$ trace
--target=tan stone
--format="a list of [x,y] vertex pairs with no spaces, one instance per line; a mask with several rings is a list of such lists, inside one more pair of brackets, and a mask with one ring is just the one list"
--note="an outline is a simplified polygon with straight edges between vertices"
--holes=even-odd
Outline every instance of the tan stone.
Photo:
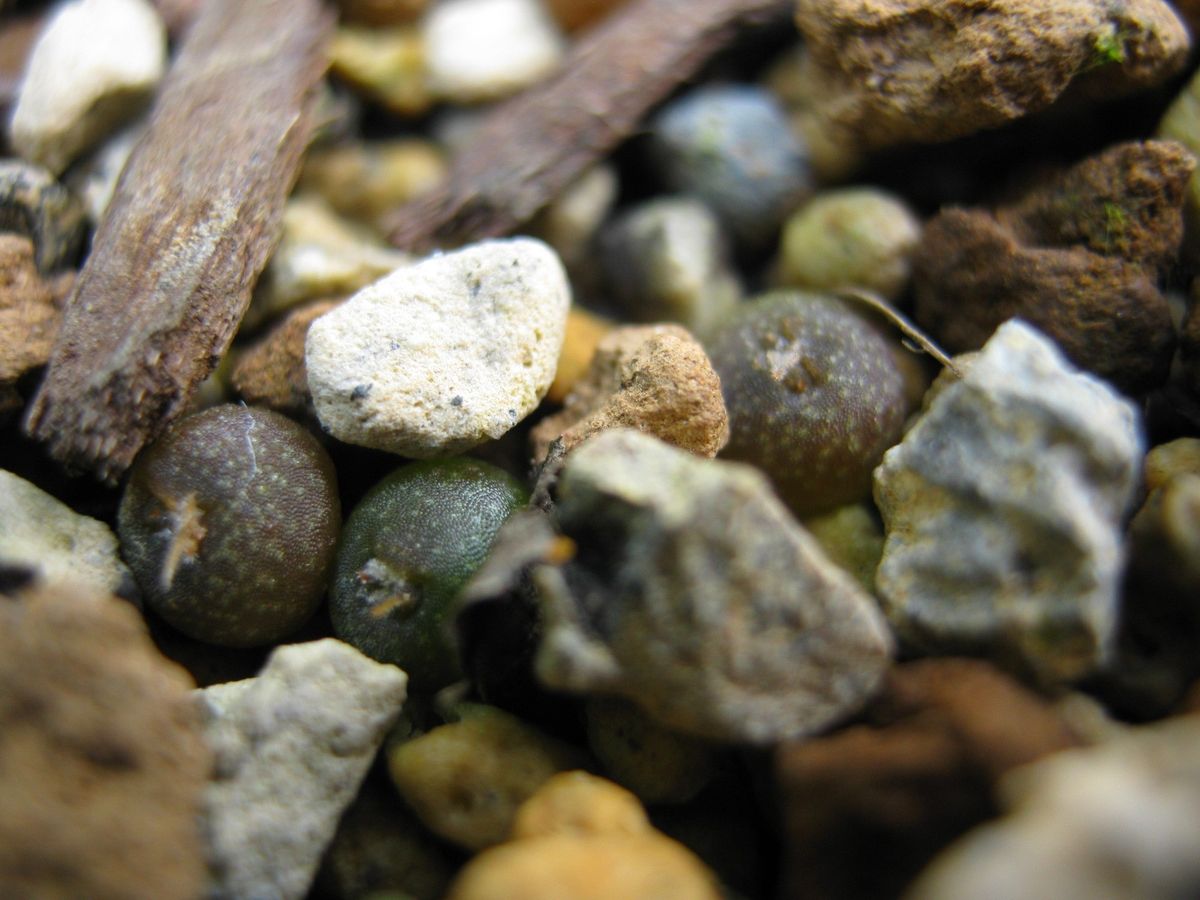
[[39,274],[35,264],[33,243],[27,238],[13,234],[0,234],[0,412],[19,406],[20,400],[15,390],[15,381],[27,372],[47,362],[59,329],[65,299],[74,280],[74,272],[44,279]]
[[238,355],[230,374],[230,381],[234,390],[250,404],[264,406],[287,413],[315,415],[308,386],[304,352],[307,333],[313,320],[339,305],[340,300],[325,300],[308,304],[292,311],[268,333]]
[[613,322],[573,304],[569,310],[563,344],[554,380],[547,394],[547,399],[557,404],[562,404],[587,371],[595,355],[598,344],[615,326]]
[[572,771],[558,774],[550,778],[516,811],[511,836],[513,840],[561,834],[589,835],[610,834],[634,835],[648,833],[653,830],[641,804],[633,794],[612,782],[583,771]]
[[559,438],[566,453],[595,433],[611,428],[632,427],[701,456],[714,457],[729,439],[728,421],[719,379],[700,344],[681,325],[662,325],[620,327],[600,341],[588,372],[568,398],[563,411],[540,422],[531,435],[536,460],[544,460],[552,443]]
[[0,897],[79,897],[136,900],[191,899],[202,895],[206,874],[199,824],[202,792],[212,763],[188,691],[193,686],[183,670],[162,658],[154,648],[135,609],[126,602],[100,594],[57,588],[28,593],[0,603]]
[[421,115],[435,102],[426,76],[424,44],[419,31],[413,26],[390,28],[344,26],[338,30],[331,47],[331,69],[333,73],[369,98],[381,104],[396,115],[411,117]]
[[1187,29],[1163,0],[1131,0],[1116,5],[1096,0],[990,0],[986,3],[933,0],[798,0],[796,18],[807,48],[794,95],[800,101],[799,124],[808,137],[818,166],[828,175],[853,168],[865,154],[904,143],[944,141],[994,127],[1048,107],[1068,91],[1076,99],[1105,99],[1164,81],[1185,66],[1189,42]]
[[1163,486],[1176,475],[1187,474],[1200,475],[1200,438],[1184,437],[1153,447],[1147,452],[1144,462],[1145,486],[1148,492]]

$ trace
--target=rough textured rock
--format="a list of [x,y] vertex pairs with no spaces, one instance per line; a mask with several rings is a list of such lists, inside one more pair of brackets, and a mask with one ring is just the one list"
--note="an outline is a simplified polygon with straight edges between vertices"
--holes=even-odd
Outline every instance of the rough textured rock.
[[133,115],[148,100],[166,68],[166,32],[154,7],[144,0],[75,0],[61,6],[44,30],[33,51],[10,124],[10,139],[18,154],[59,174],[70,162]]
[[889,662],[891,638],[873,602],[846,573],[828,561],[817,544],[788,514],[760,473],[746,466],[701,459],[635,431],[619,429],[599,434],[569,455],[559,484],[556,513],[560,528],[580,550],[563,568],[541,567],[532,576],[541,593],[544,631],[537,659],[537,674],[553,689],[624,694],[662,723],[686,733],[725,741],[761,743],[813,733],[860,707],[877,687]]
[[402,269],[362,291],[310,325],[306,347],[309,389],[321,424],[339,440],[418,458],[454,454],[504,434],[538,405],[554,377],[570,300],[570,287],[556,254],[540,241],[520,238],[485,242]]
[[509,835],[518,807],[555,773],[582,767],[587,761],[579,750],[545,734],[499,708],[472,706],[463,709],[461,719],[391,748],[388,754],[389,771],[396,787],[421,821],[434,833],[463,847],[476,850],[497,844]]
[[719,222],[704,204],[693,198],[669,197],[648,201],[619,216],[602,233],[599,243],[600,263],[612,297],[630,319],[643,322],[664,321],[678,322],[702,338],[715,332],[740,301],[743,292],[737,275],[730,263],[726,241]]
[[1184,66],[1190,41],[1183,23],[1163,0],[1133,0],[1116,4],[1087,0],[951,0],[797,0],[797,22],[808,50],[799,78],[800,124],[822,169],[831,176],[853,168],[864,154],[905,143],[944,141],[1000,125],[1046,108],[1068,92],[1077,99],[1106,98],[1160,83]]
[[914,900],[947,900],[968,896],[989,899],[1010,897],[1115,900],[1132,897],[1155,900],[1194,896],[1200,888],[1200,821],[1194,813],[1200,803],[1200,717],[1191,715],[1143,728],[1093,748],[1064,753],[1012,774],[1001,787],[1010,814],[999,822],[975,830],[941,856],[906,895]]
[[203,846],[198,821],[211,759],[189,698],[190,679],[155,650],[135,609],[122,600],[59,586],[29,592],[15,599],[0,599],[0,895],[8,897],[87,897],[101,900],[177,898],[187,900],[202,895],[205,873]]
[[667,104],[650,122],[650,153],[662,180],[673,191],[698,197],[714,212],[740,245],[758,249],[772,239],[783,219],[811,188],[807,151],[790,126],[784,110],[771,93],[755,85],[716,84],[697,88]]
[[207,790],[206,830],[214,882],[211,897],[305,897],[323,853],[335,832],[339,818],[354,797],[386,733],[398,715],[405,697],[406,675],[393,666],[376,663],[340,641],[325,639],[311,643],[283,646],[274,651],[260,674],[252,679],[207,688],[197,694],[196,702],[207,715],[207,738],[216,755],[216,775]]
[[566,897],[586,900],[635,900],[652,897],[664,900],[714,900],[721,896],[714,874],[686,848],[653,829],[636,798],[611,783],[582,772],[567,772],[549,779],[516,813],[511,842],[481,853],[464,868],[450,889],[449,900],[505,900],[516,897],[544,900]]
[[1173,261],[1183,234],[1182,197],[1195,163],[1183,148],[1171,141],[1121,144],[1082,163],[1010,206],[993,213],[976,209],[945,209],[926,226],[913,264],[917,321],[952,353],[979,348],[1001,322],[1020,316],[1052,337],[1072,361],[1134,394],[1165,382],[1176,342],[1169,304],[1156,285],[1159,273]]
[[1104,383],[1071,367],[1047,338],[1025,323],[1013,320],[1002,326],[968,367],[963,379],[943,387],[900,445],[887,453],[875,476],[875,496],[885,522],[886,542],[876,582],[885,610],[902,640],[929,651],[981,653],[1020,667],[1051,683],[1078,678],[1097,668],[1108,657],[1115,628],[1123,554],[1120,525],[1137,488],[1143,441],[1136,408]]
[[251,405],[262,405],[285,413],[306,415],[315,418],[305,364],[305,342],[310,325],[315,319],[337,307],[342,300],[324,300],[304,305],[291,311],[267,334],[238,354],[229,375],[230,385]]
[[536,0],[447,0],[434,7],[422,21],[421,27],[426,49],[428,74],[433,91],[441,98],[464,104],[497,99],[514,93],[546,77],[558,64],[564,52],[564,42],[553,21]]
[[[824,737],[781,745],[775,752],[775,765],[785,837],[781,895],[795,899],[897,896],[932,856],[963,832],[998,813],[997,782],[1009,770],[1079,743],[1052,706],[984,662],[955,659],[933,659],[899,665],[890,672],[885,687],[862,716],[862,722]],[[847,866],[845,860],[872,857],[871,866]]]
[[85,213],[78,200],[44,168],[21,160],[0,159],[0,229],[23,235],[33,241],[38,272],[47,275],[76,264],[85,231]]
[[103,522],[76,513],[67,506],[29,482],[7,471],[0,470],[0,569],[20,569],[34,572],[38,581],[48,586],[75,585],[98,593],[132,596],[135,592],[131,574],[118,555],[117,537]]
[[63,304],[74,280],[73,272],[45,279],[38,273],[34,259],[34,246],[28,238],[13,234],[0,234],[0,414],[22,405],[15,384],[23,375],[45,364],[48,360],[61,324]]
[[310,195],[291,198],[284,210],[282,236],[257,285],[243,326],[253,327],[307,300],[349,295],[412,262],[412,258],[387,247],[367,229],[342,220],[319,198]]
[[781,239],[779,274],[781,284],[819,291],[849,287],[866,288],[890,300],[896,300],[907,286],[911,272],[911,259],[920,237],[921,223],[900,197],[876,188],[846,188],[822,192],[790,216],[784,227]]
[[567,399],[564,410],[541,421],[531,432],[535,461],[544,461],[553,441],[562,441],[557,450],[566,454],[589,437],[605,429],[620,427],[635,428],[701,456],[714,457],[729,438],[728,419],[721,393],[721,383],[702,347],[685,329],[678,325],[625,326],[610,333],[600,341],[588,372]]

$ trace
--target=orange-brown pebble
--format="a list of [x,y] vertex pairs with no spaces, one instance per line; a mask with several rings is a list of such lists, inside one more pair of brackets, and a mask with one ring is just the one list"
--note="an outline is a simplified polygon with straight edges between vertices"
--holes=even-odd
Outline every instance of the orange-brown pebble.
[[40,276],[35,263],[34,245],[28,238],[14,234],[0,234],[0,412],[21,405],[13,385],[22,374],[46,363],[58,332],[65,298],[74,280],[74,272],[47,278]]
[[230,382],[239,395],[252,405],[259,405],[287,413],[313,415],[311,396],[308,390],[304,351],[308,328],[314,319],[337,306],[341,300],[326,300],[312,303],[290,312],[278,325],[238,356],[230,375]]
[[569,310],[564,340],[554,380],[545,397],[552,402],[560,404],[564,402],[577,383],[588,370],[599,342],[616,326],[609,320],[574,305]]
[[729,422],[721,392],[721,383],[702,347],[684,327],[672,323],[646,326],[625,326],[612,331],[601,340],[586,375],[577,382],[562,411],[542,421],[531,434],[535,460],[545,459],[551,443],[559,438],[566,453],[595,433],[609,428],[632,427],[701,456],[714,457],[729,439]]
[[637,799],[611,782],[580,772],[569,772],[551,778],[518,810],[512,841],[479,854],[462,871],[449,891],[448,900],[559,900],[566,897],[575,900],[715,900],[721,896],[715,876],[690,850],[651,828]]

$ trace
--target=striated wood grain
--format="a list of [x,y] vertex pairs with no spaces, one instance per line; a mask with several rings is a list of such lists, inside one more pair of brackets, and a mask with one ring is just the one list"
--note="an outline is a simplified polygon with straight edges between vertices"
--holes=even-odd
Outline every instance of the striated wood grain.
[[296,176],[310,132],[315,89],[323,73],[334,18],[319,0],[206,0],[155,102],[149,127],[128,162],[68,304],[60,337],[24,427],[30,435],[47,443],[54,457],[113,482],[129,465],[139,450],[185,409],[197,384],[211,372],[230,342],[249,301],[251,289],[279,236],[283,204]]
[[451,246],[512,232],[592,164],[628,137],[638,126],[647,111],[688,78],[747,25],[788,16],[794,4],[777,0],[636,0],[612,14],[577,42],[556,76],[506,102],[488,116],[469,147],[456,158],[446,184],[397,211],[389,235],[395,246],[419,252],[438,246]]

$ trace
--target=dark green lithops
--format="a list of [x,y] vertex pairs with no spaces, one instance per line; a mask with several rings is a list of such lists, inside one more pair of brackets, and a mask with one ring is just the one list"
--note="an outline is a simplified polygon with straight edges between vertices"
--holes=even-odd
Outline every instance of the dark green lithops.
[[799,516],[817,513],[869,496],[871,472],[886,449],[897,441],[907,412],[902,374],[896,364],[891,345],[875,328],[842,301],[816,294],[780,290],[748,303],[732,315],[710,346],[710,358],[719,375],[730,420],[731,438],[722,456],[755,464],[768,473],[781,497]]
[[229,404],[214,407],[183,419],[136,459],[117,514],[121,549],[146,598],[146,602],[175,628],[199,640],[226,646],[254,646],[278,641],[305,623],[321,602],[333,562],[340,526],[340,510],[333,464],[319,443],[303,427],[275,412]]
[[455,597],[486,557],[503,520],[527,502],[526,490],[502,470],[477,460],[462,458],[414,463],[400,468],[373,488],[350,514],[339,551],[331,593],[331,616],[336,634],[377,660],[398,665],[407,672],[416,691],[435,691],[461,676],[449,621]]

